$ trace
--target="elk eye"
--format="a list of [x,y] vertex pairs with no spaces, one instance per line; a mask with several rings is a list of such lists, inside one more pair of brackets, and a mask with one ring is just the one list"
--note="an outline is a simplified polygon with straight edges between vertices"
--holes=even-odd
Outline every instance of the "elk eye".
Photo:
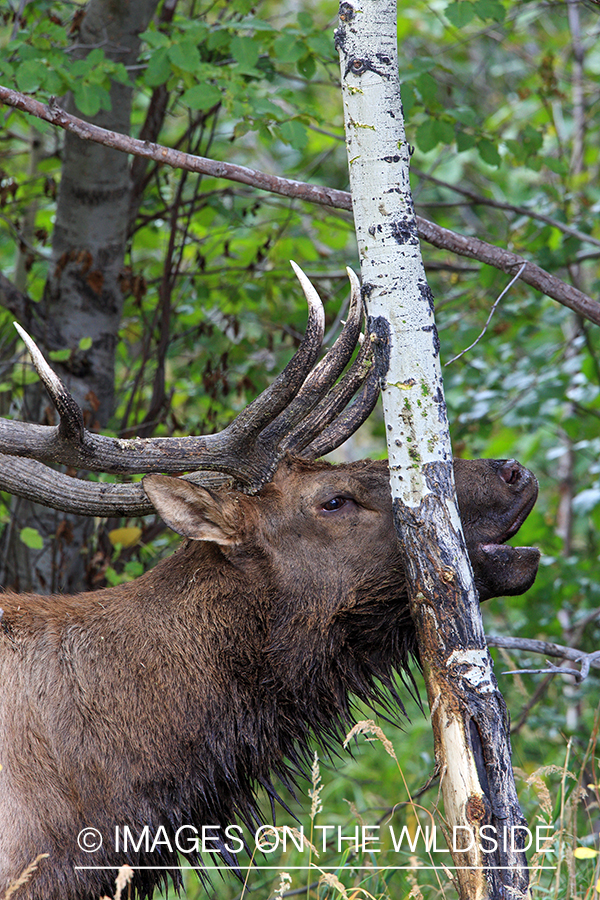
[[338,510],[345,506],[348,501],[347,498],[340,496],[336,496],[322,504],[322,509],[329,512],[333,512]]

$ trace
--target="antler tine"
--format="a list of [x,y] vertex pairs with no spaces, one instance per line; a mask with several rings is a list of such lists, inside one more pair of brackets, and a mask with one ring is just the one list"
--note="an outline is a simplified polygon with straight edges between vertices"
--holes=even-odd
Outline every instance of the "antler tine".
[[[372,344],[370,340],[366,338],[353,364],[343,377],[300,424],[283,439],[281,448],[288,452],[299,454],[321,433],[328,428],[346,407],[350,400],[373,372],[373,359]],[[378,398],[376,393],[373,403]]]
[[[259,439],[261,446],[279,448],[288,446],[287,437],[293,429],[307,417],[327,393],[343,371],[352,356],[359,337],[362,318],[362,309],[360,283],[357,276],[351,269],[347,269],[351,288],[351,295],[348,317],[343,329],[333,346],[307,377],[295,398],[261,434]],[[299,267],[293,266],[302,284],[304,279],[313,291],[315,290]],[[353,392],[347,396],[347,402],[362,382],[357,382]]]
[[59,434],[66,439],[81,443],[85,432],[83,416],[80,408],[62,381],[49,365],[33,340],[28,334],[16,321],[12,323],[26,345],[35,368],[60,417]]
[[347,440],[367,419],[375,407],[380,391],[380,374],[373,365],[364,383],[362,390],[352,405],[344,410],[323,432],[302,450],[298,455],[305,459],[314,460],[334,450]]
[[289,261],[302,287],[309,309],[309,317],[304,338],[293,358],[267,389],[258,398],[248,405],[224,431],[223,435],[233,438],[242,435],[245,443],[255,438],[263,428],[281,413],[300,390],[317,358],[321,347],[324,333],[325,315],[322,302],[317,292],[305,274],[295,262]]

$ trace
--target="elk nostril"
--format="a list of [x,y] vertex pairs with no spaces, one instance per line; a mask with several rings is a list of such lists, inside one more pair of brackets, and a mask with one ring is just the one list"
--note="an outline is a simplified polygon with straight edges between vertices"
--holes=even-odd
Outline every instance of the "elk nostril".
[[507,460],[500,470],[500,476],[508,485],[516,485],[520,481],[522,470],[522,466],[515,460]]

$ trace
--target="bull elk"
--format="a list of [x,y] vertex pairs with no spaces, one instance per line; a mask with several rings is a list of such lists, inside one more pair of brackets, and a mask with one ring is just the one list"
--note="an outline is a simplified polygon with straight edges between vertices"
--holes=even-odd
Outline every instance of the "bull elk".
[[[416,650],[400,553],[393,526],[387,463],[368,460],[334,467],[316,458],[341,443],[368,415],[376,399],[380,374],[369,359],[370,334],[344,377],[361,328],[360,288],[351,273],[352,301],[348,321],[333,348],[315,365],[322,341],[324,315],[318,296],[304,275],[297,272],[309,304],[308,330],[294,358],[268,389],[217,436],[122,441],[85,431],[79,408],[28,336],[22,333],[61,419],[56,427],[0,421],[1,487],[66,510],[98,515],[157,513],[187,540],[178,552],[132,583],[74,596],[1,595],[0,651],[0,893],[8,889],[38,854],[49,855],[15,893],[15,900],[91,900],[110,890],[116,869],[125,862],[137,868],[132,887],[137,897],[149,898],[179,860],[174,850],[141,846],[125,855],[115,850],[115,827],[173,833],[182,826],[211,826],[215,853],[234,866],[224,829],[235,821],[253,830],[260,821],[256,792],[261,788],[276,801],[275,779],[289,785],[310,759],[309,741],[327,746],[345,734],[351,721],[351,696],[378,705],[388,690],[401,708],[394,677],[405,675]],[[534,476],[515,461],[455,460],[455,475],[466,540],[481,598],[524,592],[534,581],[539,558],[537,549],[505,547],[533,506],[538,491]],[[61,475],[43,464],[55,461],[94,471],[148,473],[141,485],[98,485]],[[180,471],[221,473],[220,488],[168,475]],[[104,840],[92,857],[78,846],[78,834],[93,826]],[[191,846],[186,861],[201,866],[199,852]]]

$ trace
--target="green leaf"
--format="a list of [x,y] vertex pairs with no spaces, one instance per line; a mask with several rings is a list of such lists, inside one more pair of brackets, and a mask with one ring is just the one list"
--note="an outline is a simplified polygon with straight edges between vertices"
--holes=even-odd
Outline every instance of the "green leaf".
[[424,153],[430,152],[432,150],[437,146],[438,140],[435,130],[435,122],[430,118],[429,118],[417,128],[416,135],[416,141],[420,150]]
[[309,79],[313,78],[316,72],[316,62],[313,55],[309,54],[297,62],[296,66],[298,70],[305,78]]
[[473,6],[478,17],[484,21],[491,19],[496,22],[504,22],[506,15],[506,11],[503,5],[497,0],[475,0]]
[[68,349],[60,349],[62,350],[50,351],[48,355],[51,360],[57,362],[63,362],[69,360],[71,357],[71,351]]
[[279,63],[294,63],[303,57],[306,52],[306,48],[303,42],[294,34],[288,31],[277,38],[273,45],[273,51],[276,58]]
[[438,86],[434,77],[426,71],[417,77],[415,81],[417,88],[425,104],[433,105],[437,103]]
[[223,97],[218,88],[209,83],[200,83],[185,91],[181,98],[182,103],[192,109],[197,110],[207,110],[219,103]]
[[311,14],[307,12],[302,11],[297,14],[297,20],[300,27],[303,31],[307,32],[311,30],[314,26],[314,20]]
[[244,71],[253,70],[259,58],[259,44],[249,37],[236,35],[231,41],[230,50],[239,67]]
[[439,61],[427,56],[420,56],[412,60],[411,65],[411,70],[418,75],[434,70],[439,66]]
[[563,159],[559,159],[548,156],[543,156],[543,164],[553,172],[558,175],[565,176],[569,173],[569,166],[567,161]]
[[430,116],[417,130],[416,138],[419,148],[425,153],[431,150],[440,143],[452,143],[454,139],[454,130],[451,124],[443,120],[437,120]]
[[233,133],[235,138],[241,137],[249,132],[253,130],[253,123],[246,119],[235,124]]
[[470,107],[455,107],[455,108],[447,110],[447,114],[463,125],[471,127],[476,127],[478,124],[478,118],[474,109]]
[[18,66],[16,74],[16,81],[18,89],[24,93],[31,93],[40,89],[44,82],[47,73],[47,69],[43,62],[33,59],[29,59]]
[[96,115],[102,107],[102,95],[103,89],[98,85],[92,85],[84,82],[76,85],[73,91],[74,99],[78,109],[85,116],[92,117]]
[[292,146],[295,150],[304,150],[308,141],[308,137],[306,129],[302,123],[296,119],[291,119],[282,124],[280,128],[281,135],[284,141]]
[[475,146],[476,142],[475,136],[461,130],[456,133],[456,144],[458,152],[464,152]]
[[79,342],[79,348],[81,351],[85,351],[89,350],[92,346],[93,342],[91,337],[83,337]]
[[482,160],[489,165],[495,167],[499,167],[501,163],[501,158],[496,145],[486,138],[481,138],[477,143],[477,149]]
[[536,152],[541,149],[543,142],[543,135],[528,123],[522,131],[522,138],[524,143],[530,148],[530,152]]
[[190,40],[185,40],[171,46],[168,51],[169,58],[172,63],[184,72],[195,73],[200,65],[200,54],[197,46]]
[[145,83],[150,87],[157,87],[165,83],[170,76],[172,71],[169,59],[168,49],[162,46],[151,55],[144,77]]
[[150,28],[139,36],[150,47],[158,49],[169,46],[170,42],[168,36],[162,32],[157,31],[153,28]]
[[201,44],[205,41],[209,31],[208,26],[204,21],[193,20],[185,23],[185,30],[187,38],[197,46]]
[[285,116],[281,108],[266,97],[257,97],[253,104],[252,109],[254,116],[266,117],[280,122]]
[[417,98],[414,86],[410,83],[403,83],[401,87],[401,94],[403,111],[406,118],[410,119],[413,108],[417,102]]
[[68,86],[61,72],[54,69],[47,69],[46,76],[43,87],[45,91],[52,95],[59,96],[63,94],[68,90]]
[[317,56],[327,60],[333,58],[335,48],[331,36],[327,33],[315,33],[310,35],[306,39],[306,44]]
[[30,527],[26,527],[20,530],[20,538],[21,542],[31,549],[43,549],[44,543],[42,537],[37,529]]
[[228,48],[230,41],[230,36],[226,29],[218,29],[210,32],[207,37],[206,45],[209,50],[222,50],[224,53],[226,48]]
[[543,135],[528,123],[522,130],[518,140],[506,140],[506,147],[511,151],[518,162],[523,164],[526,163],[531,167],[539,170],[541,163],[541,159],[535,160],[543,144]]
[[0,53],[0,70],[7,81],[13,78],[14,72],[14,67],[8,59],[3,59]]
[[250,29],[254,32],[272,33],[280,29],[275,28],[273,24],[269,22],[251,15],[243,18],[238,24],[239,29]]
[[89,53],[86,59],[87,63],[91,66],[99,66],[104,68],[108,65],[110,65],[112,61],[106,59],[105,55],[103,50],[99,48],[93,48]]
[[524,161],[523,145],[518,141],[513,139],[505,139],[504,144],[505,142],[506,149],[510,151],[514,157],[515,160],[518,164]]
[[436,127],[438,138],[440,143],[451,144],[455,138],[455,133],[453,124],[446,119],[438,119],[436,122]]
[[474,5],[470,2],[465,2],[465,0],[457,0],[446,7],[444,13],[453,26],[459,29],[470,23],[474,17],[475,13]]

